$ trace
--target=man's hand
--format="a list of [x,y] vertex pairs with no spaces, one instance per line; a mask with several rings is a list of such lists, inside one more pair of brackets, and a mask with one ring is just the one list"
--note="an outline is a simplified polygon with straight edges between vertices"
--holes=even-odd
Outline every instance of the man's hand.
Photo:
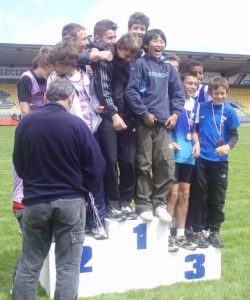
[[153,114],[149,114],[148,116],[144,118],[144,123],[148,126],[153,126],[157,120],[155,116]]
[[166,128],[169,129],[173,129],[175,127],[178,117],[179,116],[175,113],[173,114],[169,117],[165,123]]
[[127,129],[127,126],[123,120],[119,115],[120,114],[116,114],[112,116],[113,123],[113,127],[114,127],[116,131],[121,131]]

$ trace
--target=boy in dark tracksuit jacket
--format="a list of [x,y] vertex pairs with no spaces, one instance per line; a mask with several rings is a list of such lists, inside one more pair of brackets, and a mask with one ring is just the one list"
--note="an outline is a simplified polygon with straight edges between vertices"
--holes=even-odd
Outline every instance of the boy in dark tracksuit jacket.
[[[119,39],[115,48],[113,60],[111,62],[101,61],[95,65],[94,80],[94,86],[97,97],[104,109],[101,115],[103,120],[99,128],[99,135],[101,146],[106,162],[106,171],[104,176],[106,197],[107,201],[107,216],[113,220],[118,221],[123,221],[127,219],[136,219],[136,215],[129,205],[132,200],[134,194],[135,178],[134,162],[135,160],[135,144],[134,119],[130,110],[124,100],[124,91],[129,78],[129,64],[134,58],[140,49],[140,43],[133,34],[129,33],[124,35]],[[119,167],[119,173],[117,167],[117,163]]]
[[185,101],[185,96],[181,82],[178,74],[172,65],[165,62],[161,61],[162,53],[166,45],[166,38],[163,32],[157,29],[147,31],[143,39],[143,46],[146,52],[145,56],[138,59],[131,68],[130,78],[125,93],[126,99],[131,109],[136,116],[137,147],[136,164],[137,179],[135,196],[136,210],[140,217],[145,221],[151,221],[153,218],[153,212],[164,222],[171,222],[171,216],[167,213],[166,204],[166,197],[172,185],[174,178],[174,157],[173,150],[168,146],[171,142],[171,129],[175,126],[178,116],[181,111]]

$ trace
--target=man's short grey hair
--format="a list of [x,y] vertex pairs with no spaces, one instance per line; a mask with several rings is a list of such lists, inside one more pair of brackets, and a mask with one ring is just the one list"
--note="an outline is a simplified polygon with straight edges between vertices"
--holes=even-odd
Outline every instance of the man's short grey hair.
[[71,82],[68,81],[68,80],[61,78],[57,78],[56,80],[51,82],[46,92],[46,96],[48,100],[48,101],[53,102],[63,100],[67,100],[75,91],[75,89]]

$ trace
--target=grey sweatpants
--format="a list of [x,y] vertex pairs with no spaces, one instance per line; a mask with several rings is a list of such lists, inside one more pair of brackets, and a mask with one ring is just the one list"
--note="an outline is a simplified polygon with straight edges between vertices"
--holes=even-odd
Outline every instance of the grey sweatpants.
[[162,203],[166,203],[166,197],[171,188],[174,181],[174,170],[175,166],[173,150],[168,147],[171,142],[171,131],[167,130],[165,126],[156,123],[154,126],[146,126],[143,121],[137,120],[136,126],[137,138],[136,167],[136,189],[135,198],[136,210],[139,214],[143,212],[152,210]]

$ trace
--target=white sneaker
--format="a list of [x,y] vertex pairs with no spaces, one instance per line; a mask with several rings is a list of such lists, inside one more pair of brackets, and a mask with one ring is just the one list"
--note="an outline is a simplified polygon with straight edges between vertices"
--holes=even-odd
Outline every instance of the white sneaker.
[[207,240],[209,238],[210,232],[209,230],[202,230],[204,236]]
[[143,212],[138,216],[144,221],[147,222],[149,222],[153,220],[153,215],[152,211],[145,211]]
[[106,231],[102,225],[101,227],[93,228],[91,229],[93,230],[91,230],[94,236],[94,238],[98,240],[107,239],[108,235],[107,235]]
[[172,219],[171,215],[167,212],[167,208],[166,205],[162,204],[160,204],[155,210],[155,214],[162,222],[166,223],[170,223],[172,220]]

